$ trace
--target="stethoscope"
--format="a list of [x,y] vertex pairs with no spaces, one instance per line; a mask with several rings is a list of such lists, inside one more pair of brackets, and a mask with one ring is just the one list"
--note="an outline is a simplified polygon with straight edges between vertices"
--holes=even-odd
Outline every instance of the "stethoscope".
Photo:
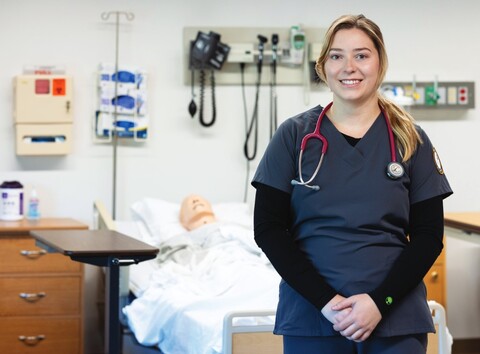
[[[312,133],[307,134],[302,138],[298,163],[299,181],[294,179],[290,182],[293,186],[298,185],[307,187],[317,191],[321,188],[317,185],[310,185],[317,175],[320,169],[328,147],[328,140],[320,133],[320,127],[323,119],[326,113],[334,103],[332,101],[322,110],[318,118],[315,129]],[[322,143],[321,155],[317,166],[311,178],[306,181],[304,181],[302,173],[302,159],[308,140],[313,138],[320,140]],[[388,163],[386,171],[388,177],[393,180],[398,179],[404,175],[404,168],[397,160],[393,133],[387,113],[381,108],[387,127],[389,137],[389,141],[391,157],[391,162]]]

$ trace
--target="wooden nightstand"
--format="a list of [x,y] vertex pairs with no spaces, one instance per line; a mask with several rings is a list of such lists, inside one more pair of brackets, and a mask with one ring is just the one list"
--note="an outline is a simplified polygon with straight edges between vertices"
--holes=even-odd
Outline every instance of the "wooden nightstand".
[[29,233],[36,230],[75,230],[88,229],[88,226],[72,219],[64,218],[43,218],[37,221],[22,220],[18,221],[0,221],[0,289],[1,293],[0,302],[0,353],[12,353],[21,354],[25,353],[46,354],[54,353],[71,354],[83,354],[83,265],[59,254],[51,254],[36,245]]
[[447,303],[446,294],[446,259],[445,255],[446,251],[446,243],[444,240],[444,248],[439,256],[429,271],[424,278],[424,282],[426,286],[427,290],[427,299],[436,301],[446,308]]

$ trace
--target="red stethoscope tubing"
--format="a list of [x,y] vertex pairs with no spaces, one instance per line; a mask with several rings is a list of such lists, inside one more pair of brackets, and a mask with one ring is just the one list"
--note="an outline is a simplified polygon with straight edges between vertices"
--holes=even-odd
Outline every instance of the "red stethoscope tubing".
[[391,155],[391,162],[397,162],[395,145],[393,131],[391,127],[390,121],[386,111],[382,108],[381,109],[382,113],[385,119],[386,125],[387,125],[387,129],[389,136],[389,140]]
[[[305,135],[301,142],[299,160],[299,174],[300,182],[292,179],[292,184],[297,185],[303,185],[308,187],[313,188],[318,190],[318,186],[309,186],[309,183],[313,181],[317,174],[320,169],[325,154],[326,154],[328,147],[328,141],[321,133],[320,127],[326,112],[330,109],[334,102],[330,102],[327,106],[323,108],[318,118],[314,131]],[[321,157],[316,169],[310,179],[306,182],[303,180],[301,164],[302,159],[304,151],[306,147],[308,140],[313,138],[314,139],[319,139],[322,143]],[[385,110],[381,106],[380,108],[386,122],[389,139],[390,152],[391,158],[391,164],[397,164],[397,159],[395,147],[394,136],[388,116]]]
[[304,151],[307,143],[309,139],[314,138],[318,139],[322,141],[322,154],[325,154],[327,150],[328,146],[328,142],[326,138],[321,134],[320,129],[321,123],[326,113],[330,108],[333,104],[333,102],[331,102],[325,107],[324,107],[319,116],[317,120],[316,126],[313,132],[305,135],[302,140],[300,151]]

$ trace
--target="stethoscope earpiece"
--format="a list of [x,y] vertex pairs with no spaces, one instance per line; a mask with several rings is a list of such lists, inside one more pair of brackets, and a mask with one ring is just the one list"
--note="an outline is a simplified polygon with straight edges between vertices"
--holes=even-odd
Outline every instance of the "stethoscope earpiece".
[[300,182],[294,179],[292,180],[291,181],[291,185],[295,186],[298,185],[304,186],[314,190],[316,191],[320,190],[320,187],[317,185],[310,185],[304,182]]

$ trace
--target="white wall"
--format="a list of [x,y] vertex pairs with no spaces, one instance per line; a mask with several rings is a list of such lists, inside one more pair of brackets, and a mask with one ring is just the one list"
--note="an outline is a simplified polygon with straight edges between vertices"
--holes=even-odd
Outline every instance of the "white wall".
[[[135,14],[134,21],[122,24],[120,34],[120,62],[145,67],[150,76],[149,105],[151,120],[151,139],[140,147],[121,147],[118,152],[118,195],[117,218],[129,217],[128,206],[143,196],[156,196],[178,201],[188,192],[198,192],[215,201],[243,200],[245,162],[242,154],[244,122],[240,88],[236,87],[217,87],[218,123],[211,129],[200,128],[198,122],[190,119],[186,109],[190,99],[190,88],[183,84],[182,54],[182,29],[186,26],[243,26],[280,27],[300,23],[308,27],[324,27],[340,14],[361,12],[374,19],[382,27],[390,56],[389,80],[410,80],[415,73],[418,80],[429,81],[437,74],[440,80],[478,80],[480,74],[476,68],[480,45],[473,35],[480,32],[480,24],[475,17],[480,5],[474,1],[407,1],[388,4],[382,1],[355,1],[327,2],[302,0],[294,2],[262,1],[158,1],[150,0],[134,1],[0,0],[0,42],[2,46],[2,69],[0,73],[0,180],[19,180],[28,188],[35,184],[40,194],[44,216],[72,216],[90,223],[92,199],[101,198],[110,206],[111,200],[112,152],[110,147],[93,144],[91,131],[95,89],[93,75],[100,61],[114,61],[114,24],[100,20],[100,13],[110,10],[128,10]],[[74,79],[74,149],[72,154],[64,157],[19,157],[15,155],[12,116],[12,78],[22,72],[23,66],[30,64],[62,64]],[[417,112],[420,124],[425,127],[437,147],[455,194],[445,202],[447,211],[476,210],[479,205],[475,181],[480,169],[476,163],[476,151],[470,147],[479,130],[479,109],[465,111]],[[303,104],[302,87],[279,87],[279,116],[281,120],[308,107]],[[265,86],[260,99],[262,127],[266,128],[268,113],[268,90]],[[316,92],[311,95],[311,106],[328,100]],[[267,133],[265,129],[261,134],[260,155],[266,145]],[[251,113],[254,91],[250,86],[247,96]]]
[[[46,216],[74,217],[90,225],[93,199],[103,199],[110,208],[111,200],[112,152],[110,146],[93,144],[91,131],[95,91],[93,74],[101,61],[114,61],[114,25],[101,20],[100,15],[103,11],[116,10],[132,11],[135,15],[134,21],[122,24],[120,34],[120,62],[144,67],[149,73],[149,109],[151,120],[151,138],[146,144],[136,147],[121,147],[118,152],[118,175],[117,218],[122,219],[129,217],[129,204],[145,196],[155,196],[178,202],[189,192],[199,193],[214,201],[242,201],[245,176],[245,162],[242,151],[244,135],[243,107],[239,87],[217,87],[218,123],[212,128],[206,130],[188,116],[187,107],[190,100],[190,88],[183,84],[182,53],[182,29],[187,26],[212,27],[286,27],[300,23],[307,27],[327,27],[335,17],[345,13],[363,13],[377,22],[383,30],[390,58],[389,80],[408,81],[415,75],[419,81],[431,81],[436,74],[441,81],[479,81],[478,58],[480,54],[480,23],[477,18],[480,8],[480,3],[473,0],[405,0],[401,2],[388,2],[377,0],[314,1],[308,0],[288,1],[168,0],[0,0],[0,39],[1,51],[0,94],[0,181],[19,180],[28,189],[35,185],[41,197],[41,212]],[[72,154],[62,157],[19,157],[15,155],[12,116],[12,77],[22,73],[23,65],[64,64],[68,74],[74,77],[74,148]],[[477,182],[480,169],[477,159],[478,149],[472,147],[480,131],[480,109],[470,110],[414,112],[436,146],[455,194],[445,202],[446,211],[479,210],[479,190]],[[302,87],[279,87],[279,116],[282,120],[308,107],[304,105]],[[260,109],[261,127],[260,156],[267,142],[268,92],[266,86],[262,91]],[[311,106],[326,102],[329,93],[311,93]],[[251,86],[247,92],[250,112],[254,94]],[[97,345],[89,343],[87,353]]]

